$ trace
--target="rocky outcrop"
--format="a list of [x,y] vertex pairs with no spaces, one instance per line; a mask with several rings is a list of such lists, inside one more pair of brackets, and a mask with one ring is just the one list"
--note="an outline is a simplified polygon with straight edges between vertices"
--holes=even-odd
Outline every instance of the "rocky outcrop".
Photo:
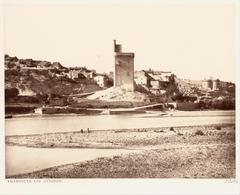
[[128,91],[119,87],[112,87],[105,90],[95,92],[94,94],[88,97],[88,99],[95,99],[105,101],[122,101],[139,102],[150,102],[150,99],[148,95],[146,94],[135,91]]

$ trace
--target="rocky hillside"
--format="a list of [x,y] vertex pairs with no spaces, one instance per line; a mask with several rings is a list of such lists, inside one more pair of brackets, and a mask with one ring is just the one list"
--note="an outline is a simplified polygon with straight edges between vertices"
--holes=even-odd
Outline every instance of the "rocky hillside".
[[[19,59],[16,57],[11,57],[5,54],[5,101],[7,105],[29,103],[33,104],[59,106],[83,104],[82,100],[89,95],[88,100],[91,107],[92,101],[112,102],[138,102],[145,103],[160,102],[164,103],[171,102],[190,102],[199,103],[202,109],[235,109],[235,83],[219,81],[216,89],[207,89],[202,81],[197,81],[181,79],[172,74],[165,80],[158,76],[164,73],[150,73],[156,77],[151,81],[144,83],[145,74],[140,74],[135,79],[136,87],[134,92],[129,92],[125,91],[120,88],[110,88],[113,83],[108,76],[99,74],[94,70],[89,70],[85,67],[77,67],[67,68],[63,66],[58,62],[52,62],[28,59]],[[104,80],[96,80],[96,77],[100,77]],[[105,103],[100,105],[105,107]],[[94,108],[98,104],[94,104]],[[101,91],[98,90],[105,89]],[[89,104],[85,102],[84,104]]]
[[19,91],[19,95],[25,95],[48,94],[67,95],[71,94],[84,93],[95,91],[101,89],[93,79],[84,78],[82,79],[72,79],[66,76],[68,69],[64,67],[58,62],[51,63],[46,61],[41,61],[28,59],[24,60],[13,57],[9,57],[7,54],[5,57],[5,88],[17,88]]

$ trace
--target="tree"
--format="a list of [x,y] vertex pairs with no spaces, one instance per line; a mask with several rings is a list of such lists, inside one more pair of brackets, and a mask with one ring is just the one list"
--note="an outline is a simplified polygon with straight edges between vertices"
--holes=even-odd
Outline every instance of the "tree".
[[17,97],[19,93],[18,89],[16,88],[8,88],[10,89],[5,89],[5,100],[11,99]]

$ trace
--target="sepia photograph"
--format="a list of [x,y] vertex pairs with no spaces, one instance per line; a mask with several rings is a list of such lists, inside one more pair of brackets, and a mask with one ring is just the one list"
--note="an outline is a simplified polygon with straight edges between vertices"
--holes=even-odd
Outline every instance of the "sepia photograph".
[[39,3],[28,1],[21,3],[12,0],[3,2],[3,64],[2,69],[4,76],[3,86],[4,94],[4,139],[5,178],[9,181],[19,179],[139,179],[225,179],[237,181],[236,128],[236,99],[237,71],[236,52],[237,44],[236,3],[172,3],[147,4],[81,3],[73,1],[62,3],[54,3],[50,0]]

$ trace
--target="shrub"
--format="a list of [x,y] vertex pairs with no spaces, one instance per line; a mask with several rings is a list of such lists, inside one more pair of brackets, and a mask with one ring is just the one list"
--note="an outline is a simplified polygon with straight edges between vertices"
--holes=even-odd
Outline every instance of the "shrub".
[[177,135],[180,136],[185,135],[182,133],[178,132]]
[[215,129],[217,130],[221,130],[221,127],[220,126],[216,126]]
[[15,102],[22,103],[40,103],[40,100],[35,96],[17,96],[19,97],[15,98]]
[[197,130],[195,133],[195,135],[201,135],[201,136],[205,134],[200,130]]
[[170,127],[170,131],[174,131],[174,128],[172,127]]
[[5,89],[5,97],[6,101],[8,99],[14,98],[18,96],[19,92],[17,88],[11,88],[9,89]]
[[165,131],[163,130],[154,130],[154,132],[159,133],[161,133]]

